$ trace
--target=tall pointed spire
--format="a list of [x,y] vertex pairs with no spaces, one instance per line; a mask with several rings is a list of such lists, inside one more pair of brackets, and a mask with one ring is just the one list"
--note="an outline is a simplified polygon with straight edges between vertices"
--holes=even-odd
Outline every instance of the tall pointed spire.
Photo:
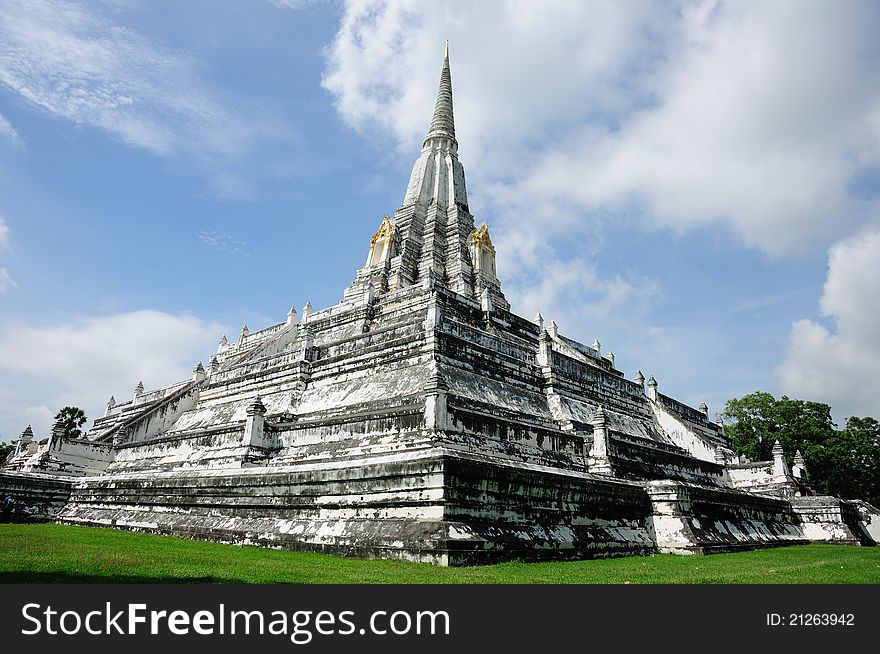
[[448,51],[448,40],[444,52],[444,58],[438,92],[428,138],[435,136],[444,136],[455,139],[455,132],[453,111],[452,88]]
[[[459,160],[453,113],[453,98],[448,46],[447,41],[433,115],[419,157],[414,164],[402,204],[393,216],[394,238],[389,247],[395,252],[385,259],[387,266],[379,268],[374,262],[359,271],[355,282],[346,291],[346,299],[362,298],[372,284],[377,288],[393,290],[419,284],[429,288],[436,283],[459,294],[472,298],[493,312],[510,309],[494,272],[494,251],[486,229],[474,230],[474,217],[469,210],[464,168]],[[474,259],[479,245],[479,259]],[[489,298],[483,296],[488,287]]]

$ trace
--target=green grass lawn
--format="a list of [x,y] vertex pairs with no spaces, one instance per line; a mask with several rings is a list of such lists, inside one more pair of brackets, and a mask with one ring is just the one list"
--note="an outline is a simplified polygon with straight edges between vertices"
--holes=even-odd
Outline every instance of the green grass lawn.
[[346,559],[311,553],[292,552],[218,544],[107,529],[41,524],[0,525],[0,582],[109,582],[166,583],[189,582],[253,583],[635,583],[880,583],[880,547],[859,547],[817,544],[706,556],[661,555],[589,561],[535,563],[510,563],[462,568],[442,568],[424,564]]

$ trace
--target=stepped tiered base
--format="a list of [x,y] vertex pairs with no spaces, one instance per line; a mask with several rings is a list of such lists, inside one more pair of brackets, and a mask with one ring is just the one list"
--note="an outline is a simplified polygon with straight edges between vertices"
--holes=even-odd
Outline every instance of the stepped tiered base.
[[302,464],[268,469],[172,472],[151,475],[125,474],[79,481],[59,518],[62,522],[143,530],[225,542],[319,551],[350,556],[406,559],[448,565],[488,563],[504,560],[576,559],[650,553],[658,550],[694,552],[737,549],[805,542],[788,502],[675,482],[653,486],[539,466],[503,464],[473,456],[430,449],[420,452],[333,463]]

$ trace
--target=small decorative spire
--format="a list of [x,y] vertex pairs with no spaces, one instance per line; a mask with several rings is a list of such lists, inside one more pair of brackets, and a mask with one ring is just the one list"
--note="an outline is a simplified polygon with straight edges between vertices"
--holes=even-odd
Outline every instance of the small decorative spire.
[[241,337],[243,338],[249,335],[249,329],[247,324],[245,323],[241,329]]
[[490,313],[492,310],[492,302],[490,294],[488,288],[484,288],[482,292],[480,297],[481,305],[481,310],[486,313]]
[[773,474],[778,477],[786,477],[790,474],[790,470],[784,456],[784,451],[778,439],[776,440],[772,449],[773,459]]
[[287,317],[287,324],[294,324],[297,320],[297,312],[295,307],[291,306],[288,312]]
[[609,361],[611,363],[612,367],[614,366],[615,358],[615,354],[614,356],[613,350],[609,350],[609,352],[606,356],[606,357]]
[[699,408],[700,412],[702,413],[708,418],[709,409],[706,403],[704,401],[700,403]]
[[216,355],[212,355],[209,361],[209,368],[212,374],[218,371],[220,366],[219,361]]
[[534,318],[534,322],[538,325],[540,331],[544,329],[544,321],[543,317],[540,312],[537,312]]
[[650,400],[657,401],[657,390],[658,384],[656,380],[653,375],[648,378],[647,384],[647,395]]
[[145,388],[142,381],[139,381],[134,390],[135,394],[135,396],[138,396],[144,393]]
[[115,398],[112,394],[109,399],[107,404],[108,408],[111,408],[115,407],[116,403]]
[[554,338],[558,336],[558,326],[555,320],[551,320],[550,327],[548,331],[551,333]]
[[308,300],[302,311],[301,321],[306,321],[313,311],[312,303]]
[[637,370],[635,373],[633,380],[638,384],[643,386],[645,381],[644,374],[640,371],[642,370]]
[[222,352],[228,345],[228,340],[225,334],[221,336],[218,346],[217,352]]
[[20,441],[24,442],[28,442],[33,440],[34,436],[33,431],[31,425],[27,425],[23,431],[20,437]]
[[267,413],[267,409],[263,403],[262,403],[260,395],[257,395],[254,399],[252,403],[247,407],[246,412],[247,416],[253,416],[257,415],[262,416]]
[[598,339],[597,337],[593,342],[592,346],[598,355],[599,354],[601,353],[601,344]]
[[591,424],[595,426],[604,426],[607,421],[606,415],[604,411],[604,408],[600,405],[595,412],[592,420]]
[[799,449],[797,449],[795,454],[791,471],[793,476],[797,479],[807,479],[807,473],[804,459]]

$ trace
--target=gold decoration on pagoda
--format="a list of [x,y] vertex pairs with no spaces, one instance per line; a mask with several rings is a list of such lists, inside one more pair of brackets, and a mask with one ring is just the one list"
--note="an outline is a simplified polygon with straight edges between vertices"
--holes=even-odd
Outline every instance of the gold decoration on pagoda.
[[487,225],[484,223],[471,234],[470,239],[474,269],[494,276],[496,275],[495,260],[496,250],[491,240]]
[[385,261],[388,257],[392,247],[396,230],[395,222],[386,214],[378,230],[371,239],[370,244],[370,249],[367,260],[367,265],[374,265]]

